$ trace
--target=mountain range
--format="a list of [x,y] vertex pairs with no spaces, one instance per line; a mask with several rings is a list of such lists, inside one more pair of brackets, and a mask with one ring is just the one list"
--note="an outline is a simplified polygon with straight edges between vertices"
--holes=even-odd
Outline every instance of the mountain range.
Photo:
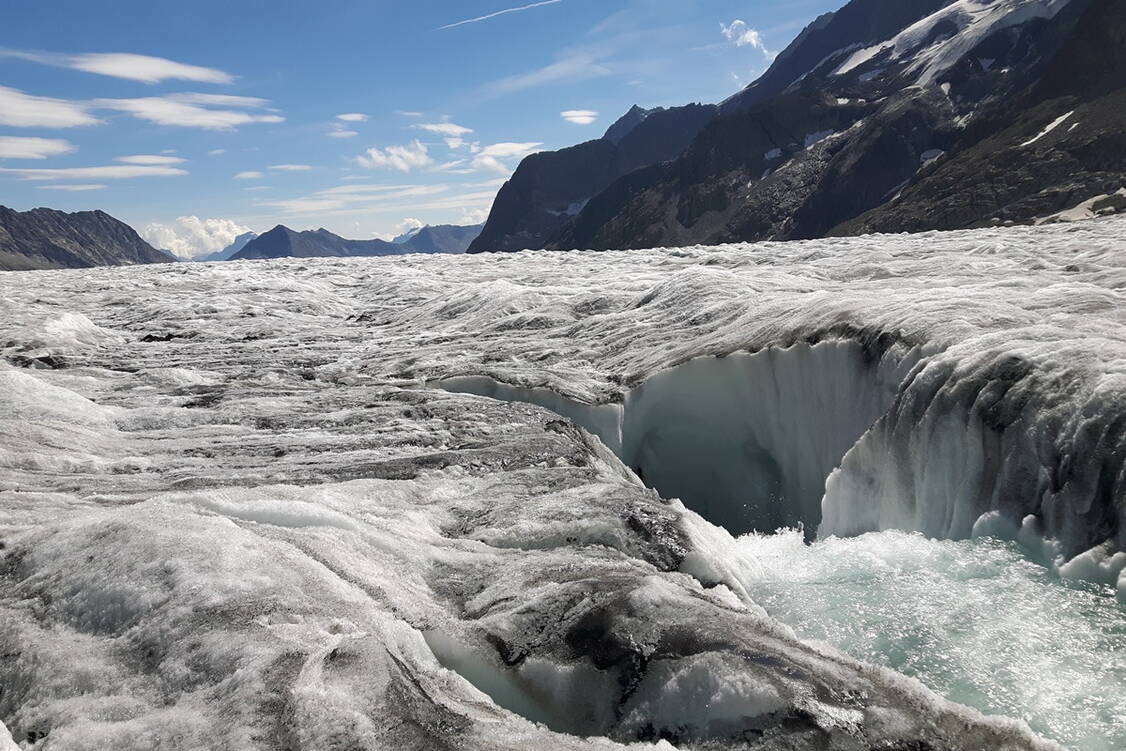
[[1087,202],[1102,200],[1110,212],[1122,203],[1112,198],[1126,183],[1126,6],[1122,0],[853,0],[836,12],[823,15],[806,28],[755,83],[717,106],[695,105],[650,113],[635,106],[599,140],[526,158],[499,194],[484,229],[469,252],[526,249],[633,248],[975,227],[1040,221]]
[[398,242],[378,239],[362,240],[346,239],[324,229],[297,232],[281,224],[252,239],[231,256],[229,260],[244,260],[295,257],[362,257],[399,255],[411,253],[432,254],[455,254],[464,252],[481,231],[481,226],[457,226],[451,225],[425,226],[405,239],[397,238]]
[[154,263],[170,263],[175,260],[172,256],[154,248],[145,241],[130,227],[102,211],[88,211],[69,213],[46,208],[38,208],[23,212],[0,206],[0,270],[14,270],[80,268],[108,265],[128,265]]

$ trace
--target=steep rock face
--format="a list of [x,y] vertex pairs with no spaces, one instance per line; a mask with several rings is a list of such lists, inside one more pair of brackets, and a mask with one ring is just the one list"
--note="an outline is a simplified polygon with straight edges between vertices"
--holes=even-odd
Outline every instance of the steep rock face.
[[764,75],[722,104],[722,111],[726,114],[744,111],[782,92],[840,50],[865,46],[884,40],[904,28],[950,4],[954,0],[899,0],[895,3],[884,0],[854,0],[836,12],[824,14],[807,27],[775,60]]
[[1126,184],[1126,6],[1114,0],[1098,0],[1088,5],[1067,41],[1047,66],[1039,80],[1022,95],[989,111],[975,131],[967,134],[965,148],[938,161],[918,176],[900,197],[835,228],[835,234],[965,228],[1005,222],[1024,223],[1054,214],[1100,196],[1114,194]]
[[[1083,112],[1099,139],[1085,139],[1081,126],[1072,131],[1077,144],[1070,154],[1051,153],[1052,139],[1037,140],[1039,131],[1070,110],[1061,103],[1040,111],[1045,95],[1030,98],[1029,87],[1065,91],[1070,87],[1103,93],[1123,78],[1101,70],[1113,64],[1120,52],[1090,53],[1091,47],[1116,45],[1111,15],[1122,13],[1120,4],[1071,0],[994,0],[990,2],[919,3],[900,8],[897,21],[908,25],[896,31],[874,17],[874,2],[855,0],[836,15],[818,20],[796,42],[786,60],[815,59],[827,30],[851,18],[850,36],[780,93],[763,99],[754,87],[724,105],[726,114],[707,126],[675,162],[618,179],[561,228],[545,246],[552,249],[642,247],[771,239],[798,239],[873,229],[917,230],[969,225],[995,215],[999,202],[1025,201],[1008,213],[1019,220],[1042,216],[1096,196],[1111,193],[1126,184],[1120,164],[1121,106],[1110,92]],[[979,143],[983,158],[999,159],[1008,152],[1007,162],[980,175],[980,158],[945,182],[950,205],[944,219],[927,206],[900,215],[890,207],[915,195],[912,188]],[[1005,144],[1035,147],[1019,155],[983,140],[1011,125]],[[1086,23],[1104,35],[1097,43],[1079,22],[1088,9],[1104,8],[1099,20]],[[962,195],[966,186],[977,181],[990,200]],[[856,225],[848,224],[870,210],[879,218]],[[889,34],[885,40],[871,42],[870,34]],[[1045,190],[1048,196],[1028,201]]]
[[609,130],[607,137],[558,151],[535,154],[524,159],[510,180],[501,188],[484,229],[469,249],[470,253],[489,251],[513,251],[541,247],[594,196],[616,179],[635,170],[676,158],[718,111],[714,105],[695,104],[677,108],[647,111],[635,108]]
[[42,208],[21,213],[0,205],[0,270],[48,269],[172,262],[174,259],[149,245],[130,227],[102,211],[91,211],[71,213]]
[[352,240],[341,237],[325,229],[297,232],[281,224],[250,242],[229,260],[243,260],[294,257],[364,257],[398,255],[412,253],[432,254],[463,253],[480,231],[480,226],[466,226],[442,225],[423,228],[407,241],[398,243],[378,239],[364,240]]

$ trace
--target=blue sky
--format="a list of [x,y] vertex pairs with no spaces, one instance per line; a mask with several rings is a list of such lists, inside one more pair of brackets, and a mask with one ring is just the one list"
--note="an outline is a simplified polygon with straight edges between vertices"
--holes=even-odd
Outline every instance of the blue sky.
[[841,0],[416,0],[409,2],[350,0],[248,2],[244,0],[114,0],[6,0],[0,40],[0,204],[18,208],[103,209],[136,227],[151,242],[186,255],[210,252],[246,228],[261,232],[281,222],[298,230],[323,227],[347,237],[389,236],[414,223],[464,223],[482,220],[498,188],[524,155],[596,138],[634,103],[647,107],[720,101],[753,79],[812,17],[841,5]]

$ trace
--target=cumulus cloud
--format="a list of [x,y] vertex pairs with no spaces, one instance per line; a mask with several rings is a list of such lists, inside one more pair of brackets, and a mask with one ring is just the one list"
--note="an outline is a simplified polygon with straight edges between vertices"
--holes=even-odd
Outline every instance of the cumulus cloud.
[[490,210],[484,207],[475,209],[464,209],[458,224],[465,225],[475,225],[482,224],[487,220]]
[[234,179],[259,179],[263,177],[263,173],[259,171],[243,171],[234,175]]
[[71,192],[79,192],[99,190],[105,189],[108,186],[101,184],[57,184],[55,185],[47,185],[35,186],[40,190],[55,190]]
[[410,144],[399,146],[389,146],[384,149],[374,148],[368,149],[365,154],[357,157],[357,162],[362,166],[370,168],[388,168],[406,172],[432,165],[434,160],[429,156],[427,147],[416,139]]
[[166,80],[183,80],[196,82],[224,84],[233,82],[234,77],[221,70],[182,63],[163,58],[129,53],[106,53],[62,54],[15,50],[0,50],[0,57],[14,57],[57,67],[62,67],[107,76],[153,84]]
[[336,116],[336,119],[346,122],[365,122],[369,119],[367,114],[359,113],[345,113]]
[[64,128],[97,124],[99,120],[89,113],[84,105],[70,101],[29,95],[15,89],[0,86],[0,125],[19,127],[33,127]]
[[130,156],[123,156],[115,158],[115,161],[131,164],[142,165],[170,165],[184,163],[186,160],[182,158],[163,155],[132,155]]
[[308,171],[312,169],[311,165],[301,164],[278,164],[269,166],[267,169],[275,171],[286,172],[291,172]]
[[474,169],[492,171],[507,174],[511,172],[511,168],[501,160],[522,158],[536,152],[543,143],[535,142],[520,143],[514,142],[503,142],[484,147],[477,152],[471,164]]
[[190,92],[159,97],[147,97],[127,99],[99,99],[94,101],[94,107],[127,112],[140,119],[162,125],[218,130],[232,130],[239,126],[255,123],[282,123],[285,119],[272,111],[257,112],[268,107],[269,102],[260,98],[194,93]]
[[565,120],[572,123],[582,125],[589,125],[596,121],[599,113],[597,111],[585,110],[569,110],[561,112],[561,117]]
[[0,159],[43,159],[73,152],[77,149],[66,140],[28,137],[0,136]]
[[155,247],[166,250],[181,258],[195,258],[219,251],[230,245],[239,236],[252,230],[231,220],[218,218],[202,219],[196,216],[182,216],[170,223],[153,222],[147,225],[140,233],[145,240]]
[[413,127],[444,136],[458,138],[474,132],[472,129],[449,122],[442,123],[430,123],[418,124]]
[[729,41],[739,47],[749,46],[762,52],[768,54],[760,32],[748,26],[744,21],[737,19],[728,25],[720,24],[722,34]]

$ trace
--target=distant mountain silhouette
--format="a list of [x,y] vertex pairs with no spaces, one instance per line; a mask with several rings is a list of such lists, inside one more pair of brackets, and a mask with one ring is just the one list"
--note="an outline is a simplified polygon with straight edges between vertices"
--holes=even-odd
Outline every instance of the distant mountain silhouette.
[[252,240],[229,260],[243,260],[294,257],[298,258],[321,257],[363,257],[401,255],[413,253],[432,254],[462,254],[480,231],[480,226],[465,227],[448,225],[422,227],[414,236],[403,242],[396,243],[378,239],[362,240],[345,239],[325,229],[298,232],[282,225],[278,226]]

